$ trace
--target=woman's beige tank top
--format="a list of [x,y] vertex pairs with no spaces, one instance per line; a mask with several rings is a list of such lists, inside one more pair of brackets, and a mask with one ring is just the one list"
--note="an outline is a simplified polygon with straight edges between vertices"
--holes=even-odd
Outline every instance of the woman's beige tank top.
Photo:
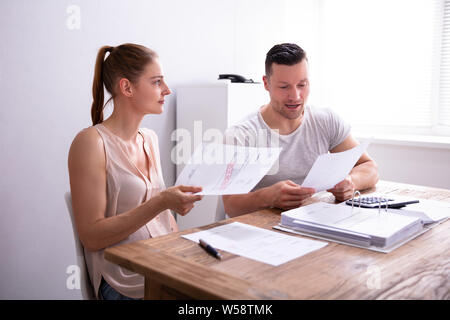
[[[161,168],[160,157],[157,137],[154,131],[144,128],[138,129],[144,140],[144,149],[148,158],[150,181],[130,160],[123,140],[101,124],[97,124],[95,127],[103,140],[106,158],[107,192],[107,205],[105,217],[111,217],[135,208],[151,198],[165,188]],[[116,290],[122,294],[134,298],[144,298],[144,277],[103,259],[103,250],[92,252],[85,250],[85,257],[91,281],[97,295],[102,277]],[[175,220],[169,210],[165,210],[127,238],[116,245],[142,240],[167,234],[178,230]]]

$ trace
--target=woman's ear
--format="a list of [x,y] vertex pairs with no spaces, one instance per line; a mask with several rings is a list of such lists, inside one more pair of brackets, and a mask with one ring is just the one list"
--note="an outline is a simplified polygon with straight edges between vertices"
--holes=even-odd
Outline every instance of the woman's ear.
[[133,91],[131,83],[129,80],[125,78],[121,78],[119,81],[119,87],[120,91],[124,96],[128,97],[132,97],[133,95]]

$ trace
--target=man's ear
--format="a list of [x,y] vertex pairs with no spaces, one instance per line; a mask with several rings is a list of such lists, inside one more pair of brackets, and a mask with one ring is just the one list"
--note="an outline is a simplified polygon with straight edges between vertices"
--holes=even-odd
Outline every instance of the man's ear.
[[263,79],[264,86],[267,91],[269,91],[269,77],[265,75],[264,75],[262,79]]
[[120,91],[124,96],[128,97],[132,97],[133,93],[131,82],[127,79],[125,78],[121,78],[119,81],[119,87]]

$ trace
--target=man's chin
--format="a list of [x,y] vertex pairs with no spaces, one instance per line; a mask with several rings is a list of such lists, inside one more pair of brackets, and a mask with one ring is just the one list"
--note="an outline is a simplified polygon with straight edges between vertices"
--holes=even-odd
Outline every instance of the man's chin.
[[282,113],[281,114],[286,118],[292,120],[300,118],[303,114],[303,110],[304,110],[303,106],[301,106],[299,107],[294,109],[284,108]]

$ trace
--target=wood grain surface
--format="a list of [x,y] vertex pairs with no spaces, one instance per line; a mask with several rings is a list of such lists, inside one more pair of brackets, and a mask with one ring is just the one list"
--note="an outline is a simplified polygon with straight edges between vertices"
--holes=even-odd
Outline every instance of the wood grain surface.
[[[315,299],[450,299],[450,221],[445,222],[387,254],[331,242],[323,248],[276,267],[222,251],[223,260],[218,260],[207,254],[195,243],[180,236],[236,221],[279,232],[271,227],[279,223],[281,210],[268,209],[225,220],[216,223],[130,244],[108,248],[105,252],[105,258],[132,271],[145,275],[145,299],[152,299]],[[399,195],[450,202],[450,190],[439,189],[382,181],[374,188],[362,193],[378,192],[386,194]],[[334,203],[334,196],[327,192],[314,195],[310,202],[322,201]]]

